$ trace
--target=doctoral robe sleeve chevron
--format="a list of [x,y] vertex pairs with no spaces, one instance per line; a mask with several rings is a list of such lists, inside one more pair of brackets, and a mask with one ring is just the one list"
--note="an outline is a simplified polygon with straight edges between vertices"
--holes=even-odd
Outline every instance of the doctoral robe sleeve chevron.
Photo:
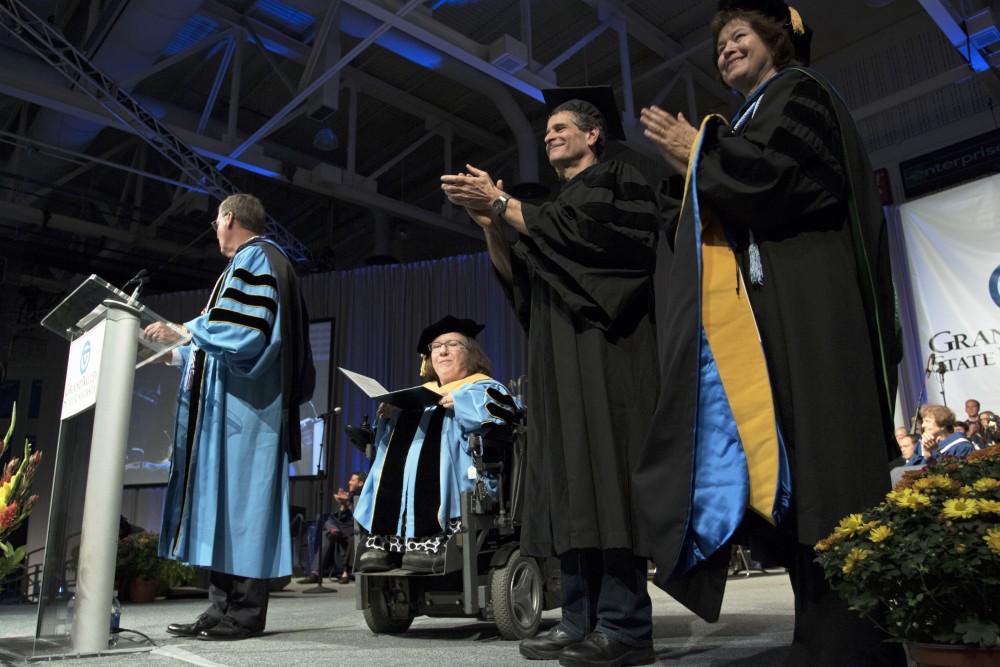
[[474,433],[481,430],[488,424],[502,424],[503,421],[493,416],[487,411],[486,407],[490,400],[486,392],[487,389],[492,388],[505,395],[509,393],[505,386],[493,380],[484,380],[463,386],[455,390],[452,394],[454,402],[454,418],[459,427],[464,434]]
[[266,352],[277,348],[271,343],[281,336],[276,326],[278,314],[278,301],[277,282],[265,253],[259,246],[251,244],[238,251],[219,289],[219,296],[206,312],[186,324],[192,335],[193,343],[210,355],[222,357],[231,372],[251,377],[260,369]]
[[592,166],[568,182],[555,202],[539,206],[525,204],[522,209],[529,234],[521,239],[514,252],[518,259],[529,265],[532,277],[546,282],[576,315],[603,329],[610,329],[636,300],[648,298],[650,278],[655,264],[656,235],[659,224],[654,193],[638,170],[624,163],[608,162]]
[[793,70],[782,75],[764,91],[757,109],[742,129],[736,132],[720,123],[712,134],[706,137],[698,168],[698,192],[702,202],[720,215],[729,225],[762,228],[791,224],[805,216],[841,207],[846,199],[847,181],[841,154],[841,136],[829,93],[815,81]]

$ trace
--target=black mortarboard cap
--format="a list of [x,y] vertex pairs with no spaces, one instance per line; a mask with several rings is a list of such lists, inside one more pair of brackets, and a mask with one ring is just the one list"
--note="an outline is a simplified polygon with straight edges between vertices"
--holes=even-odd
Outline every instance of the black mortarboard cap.
[[550,112],[562,104],[574,100],[579,100],[592,106],[594,111],[603,118],[607,133],[606,139],[625,140],[625,133],[621,122],[621,118],[612,87],[606,86],[567,87],[546,89],[541,90],[547,107]]
[[748,11],[756,11],[781,22],[789,32],[795,52],[796,58],[807,66],[810,61],[811,41],[813,33],[812,29],[806,25],[798,11],[781,0],[718,0],[718,10],[733,9],[740,9]]
[[423,330],[418,341],[418,354],[429,355],[428,346],[440,335],[451,332],[456,332],[473,339],[486,325],[476,323],[474,320],[458,318],[451,315],[447,315],[440,320],[430,325]]

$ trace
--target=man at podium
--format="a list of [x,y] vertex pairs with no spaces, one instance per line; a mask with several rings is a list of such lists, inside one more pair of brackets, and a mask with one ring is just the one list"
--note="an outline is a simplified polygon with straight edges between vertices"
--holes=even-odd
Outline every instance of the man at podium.
[[[298,405],[312,396],[314,373],[308,339],[308,319],[292,264],[276,244],[262,236],[267,216],[260,201],[251,195],[237,194],[224,199],[212,224],[222,254],[231,260],[214,287],[203,314],[182,325],[191,335],[190,343],[174,351],[173,365],[183,366],[171,466],[159,545],[159,555],[210,569],[209,608],[192,623],[171,623],[166,630],[173,634],[207,640],[236,640],[258,635],[264,630],[269,594],[268,579],[292,574],[288,510],[288,462],[299,459]],[[177,340],[179,335],[165,323],[150,324],[143,335],[161,343]]]

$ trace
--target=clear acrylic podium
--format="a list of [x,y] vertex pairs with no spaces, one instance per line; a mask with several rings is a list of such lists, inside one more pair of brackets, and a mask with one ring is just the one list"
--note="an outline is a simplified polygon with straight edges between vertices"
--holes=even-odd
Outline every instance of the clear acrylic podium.
[[29,661],[65,657],[151,650],[150,644],[109,647],[109,627],[114,581],[125,462],[135,369],[158,359],[188,340],[184,338],[174,344],[154,343],[141,337],[143,327],[163,319],[128,295],[93,274],[42,319],[42,325],[71,343],[50,500],[35,636],[23,638],[0,638],[0,654]]

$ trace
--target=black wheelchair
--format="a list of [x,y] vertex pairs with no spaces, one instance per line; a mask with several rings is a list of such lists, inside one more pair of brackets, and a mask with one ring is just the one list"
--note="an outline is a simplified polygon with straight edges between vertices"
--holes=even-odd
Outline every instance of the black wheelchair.
[[[416,616],[474,618],[494,623],[504,639],[522,639],[537,634],[543,611],[561,606],[559,561],[555,558],[536,558],[522,554],[519,547],[525,460],[526,436],[523,419],[517,424],[492,427],[488,432],[470,438],[479,479],[487,475],[497,480],[497,498],[491,498],[480,483],[473,492],[464,492],[461,497],[461,531],[447,542],[444,572],[432,574],[417,573],[401,569],[369,573],[356,573],[356,608],[362,611],[368,627],[375,634],[398,634],[406,632]],[[371,441],[371,428],[347,427],[348,437],[364,450],[364,440]],[[355,527],[355,562],[360,555],[363,541],[361,527]],[[370,461],[374,458],[370,444],[367,449]]]

